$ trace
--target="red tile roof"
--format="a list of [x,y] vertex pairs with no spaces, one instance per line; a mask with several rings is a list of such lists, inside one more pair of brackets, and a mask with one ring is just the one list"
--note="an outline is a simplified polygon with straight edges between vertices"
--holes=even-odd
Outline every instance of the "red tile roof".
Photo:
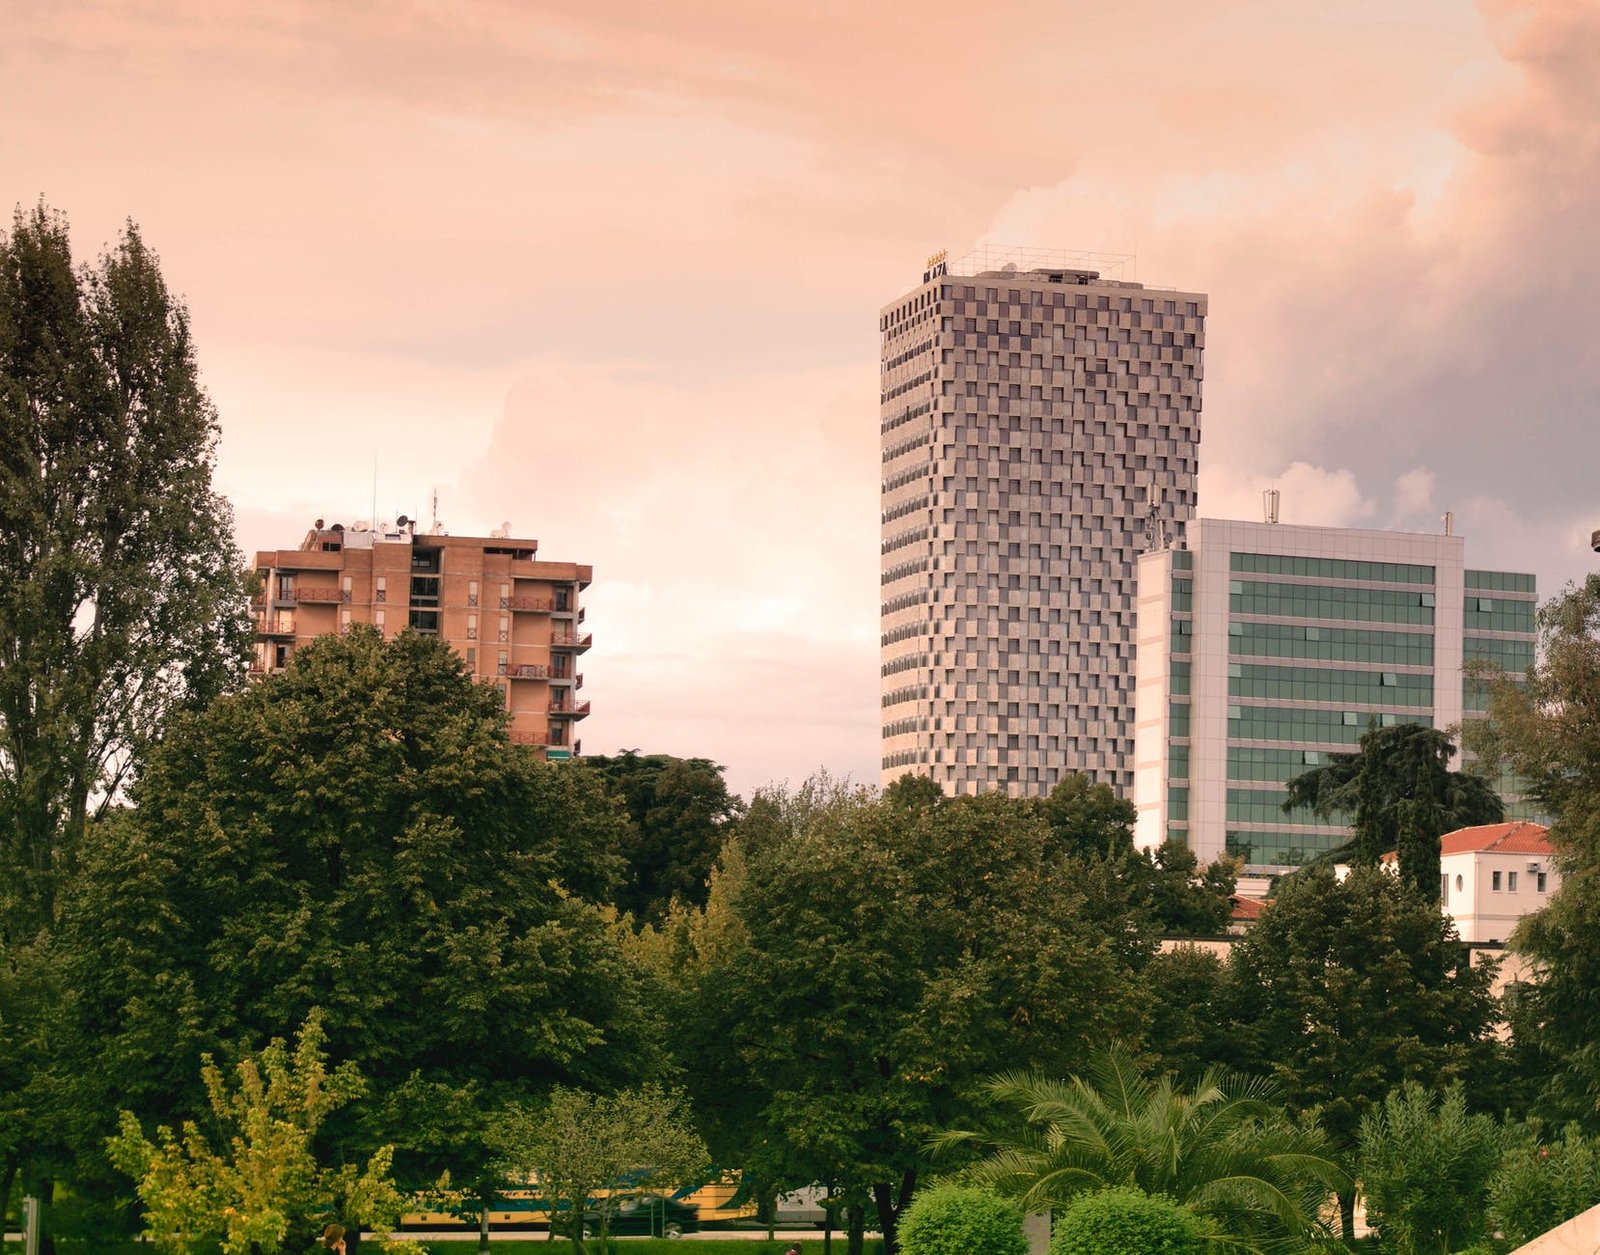
[[1547,827],[1530,821],[1511,822],[1466,828],[1444,834],[1441,839],[1441,854],[1446,855],[1470,852],[1491,852],[1521,854],[1551,855],[1554,851],[1547,838]]
[[[1441,838],[1441,857],[1470,852],[1487,852],[1551,856],[1554,852],[1547,838],[1547,828],[1531,821],[1515,821],[1465,828],[1444,834]],[[1382,862],[1391,863],[1397,859],[1394,851],[1382,855]]]
[[1266,900],[1232,895],[1230,899],[1232,909],[1231,918],[1236,921],[1243,922],[1252,922],[1259,918],[1267,904]]

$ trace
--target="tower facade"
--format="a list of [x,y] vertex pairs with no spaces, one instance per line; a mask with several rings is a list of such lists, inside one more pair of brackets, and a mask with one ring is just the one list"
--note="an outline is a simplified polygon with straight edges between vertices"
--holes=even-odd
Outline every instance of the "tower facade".
[[407,628],[443,638],[463,657],[473,677],[498,688],[510,713],[510,739],[536,748],[548,759],[564,759],[578,753],[577,722],[589,713],[589,702],[578,698],[584,679],[576,666],[592,640],[581,628],[585,615],[579,599],[593,576],[590,565],[538,560],[536,539],[418,534],[401,519],[398,525],[344,527],[319,520],[296,549],[257,552],[256,651],[249,668],[252,675],[270,674],[287,666],[295,651],[320,635],[349,632],[353,624],[370,624],[387,637]]
[[[1350,817],[1283,811],[1288,780],[1353,749],[1370,725],[1418,724],[1443,730],[1483,714],[1488,686],[1464,665],[1472,659],[1504,675],[1523,675],[1534,660],[1536,591],[1533,575],[1468,569],[1459,536],[1201,519],[1190,525],[1187,549],[1151,552],[1140,559],[1135,805],[1137,842],[1149,848],[1170,837],[1184,842],[1206,863],[1226,853],[1242,858],[1253,873],[1287,870],[1348,841]],[[1527,817],[1530,809],[1508,796],[1512,818]]]
[[1006,262],[993,256],[964,264],[932,258],[919,286],[881,310],[881,630],[882,782],[909,772],[932,778],[949,792],[1045,793],[1065,773],[1080,771],[1130,794],[1133,780],[1136,561],[1143,550],[1179,541],[1195,508],[1206,296],[1151,288],[1036,255]]

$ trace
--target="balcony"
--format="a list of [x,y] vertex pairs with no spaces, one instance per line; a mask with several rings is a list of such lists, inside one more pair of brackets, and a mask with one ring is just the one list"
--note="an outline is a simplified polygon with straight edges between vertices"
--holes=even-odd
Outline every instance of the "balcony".
[[295,621],[293,616],[258,616],[256,620],[256,630],[258,634],[265,636],[294,636],[296,631]]
[[550,743],[546,733],[517,729],[512,729],[509,734],[511,742],[515,744],[534,746],[546,746]]
[[501,608],[516,611],[542,613],[549,613],[552,609],[552,602],[547,598],[543,598],[520,596],[508,596],[499,599]]
[[299,602],[336,603],[349,600],[348,595],[338,588],[306,587],[298,587],[293,591],[292,600]]
[[564,700],[551,701],[548,709],[550,714],[573,718],[584,718],[590,711],[590,702],[575,703]]
[[552,634],[550,644],[552,648],[572,649],[580,652],[589,649],[592,643],[592,634],[579,635],[568,632],[558,632]]
[[548,679],[549,668],[544,664],[518,664],[510,667],[507,673],[511,678],[524,679]]

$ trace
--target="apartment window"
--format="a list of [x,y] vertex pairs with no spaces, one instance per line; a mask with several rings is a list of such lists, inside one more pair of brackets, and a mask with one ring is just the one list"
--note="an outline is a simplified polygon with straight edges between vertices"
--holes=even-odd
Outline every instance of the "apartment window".
[[1543,894],[1547,892],[1547,874],[1542,871],[1536,873],[1536,890],[1539,894]]
[[1492,873],[1492,881],[1491,885],[1492,891],[1499,892],[1502,888],[1502,874],[1499,870]]
[[469,607],[477,607],[479,603],[479,582],[475,580],[471,580],[468,586],[468,598],[467,603]]
[[386,601],[386,577],[381,576],[376,577],[375,586],[374,600],[381,603]]
[[349,574],[342,577],[341,592],[341,600],[347,603],[352,600],[353,588],[353,579]]
[[278,577],[278,600],[292,600],[294,595],[294,575],[285,574]]
[[499,591],[499,606],[503,609],[509,607],[509,603],[511,587],[509,583],[501,583]]
[[1507,877],[1507,890],[1510,892],[1516,892],[1518,888],[1518,872],[1510,871]]
[[478,627],[478,616],[474,614],[467,615],[466,634],[468,640],[477,639]]
[[1458,874],[1455,878],[1455,888],[1457,892],[1462,891],[1464,883],[1462,875]]
[[465,651],[466,662],[470,670],[475,672],[476,668],[476,654],[477,652],[475,647],[468,647]]
[[340,626],[341,634],[348,635],[351,629],[351,612],[347,609],[341,611]]
[[503,615],[500,619],[498,639],[502,642],[509,642],[509,617]]
[[497,662],[497,674],[501,676],[506,676],[508,669],[508,655],[507,651],[499,651]]
[[382,609],[378,609],[374,611],[374,625],[381,635],[385,634],[385,626],[386,612]]

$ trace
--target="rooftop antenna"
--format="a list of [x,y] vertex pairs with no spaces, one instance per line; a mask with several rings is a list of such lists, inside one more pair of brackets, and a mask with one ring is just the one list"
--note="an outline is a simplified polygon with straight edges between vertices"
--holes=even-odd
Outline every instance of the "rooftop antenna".
[[1264,491],[1263,495],[1264,513],[1264,519],[1267,524],[1279,524],[1279,514],[1280,492],[1275,488],[1271,488]]
[[438,496],[437,487],[435,486],[432,493],[432,522],[431,533],[436,535],[442,533],[442,526],[439,518],[438,507]]
[[1444,531],[1444,535],[1448,537],[1453,535],[1453,528],[1454,518],[1453,511],[1448,511],[1443,514]]

